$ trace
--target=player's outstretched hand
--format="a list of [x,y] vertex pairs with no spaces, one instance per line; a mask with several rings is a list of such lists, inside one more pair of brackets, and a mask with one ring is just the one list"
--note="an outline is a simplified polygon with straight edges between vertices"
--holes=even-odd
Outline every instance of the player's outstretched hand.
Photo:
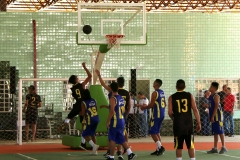
[[198,123],[196,128],[197,132],[200,132],[201,128],[201,123]]
[[83,68],[86,68],[86,62],[83,62],[82,65]]
[[95,71],[98,76],[100,75],[100,71],[96,69]]

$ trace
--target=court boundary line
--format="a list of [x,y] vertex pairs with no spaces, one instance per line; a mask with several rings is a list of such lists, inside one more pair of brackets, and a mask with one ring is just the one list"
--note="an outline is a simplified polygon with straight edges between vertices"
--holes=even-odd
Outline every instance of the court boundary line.
[[[224,156],[233,158],[240,159],[240,157],[228,155],[226,154],[221,154],[217,153],[213,155]],[[207,155],[207,152],[206,151],[196,150],[197,152],[206,153]]]
[[38,160],[36,159],[31,157],[18,153],[16,154],[19,155],[28,159],[34,160]]

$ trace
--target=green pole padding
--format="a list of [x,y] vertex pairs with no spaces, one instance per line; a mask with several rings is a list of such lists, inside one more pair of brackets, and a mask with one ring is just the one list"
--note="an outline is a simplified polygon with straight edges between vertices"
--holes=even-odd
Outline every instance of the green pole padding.
[[101,53],[107,53],[111,48],[108,49],[107,46],[109,45],[105,44],[101,44],[99,47],[100,54]]
[[100,120],[100,121],[97,128],[96,132],[107,132],[107,130],[106,123],[109,112],[109,110],[105,108],[101,109],[100,108],[101,105],[109,105],[109,103],[104,93],[103,89],[101,85],[91,85],[90,87],[90,91],[92,98],[94,98],[96,100],[97,104],[98,113]]

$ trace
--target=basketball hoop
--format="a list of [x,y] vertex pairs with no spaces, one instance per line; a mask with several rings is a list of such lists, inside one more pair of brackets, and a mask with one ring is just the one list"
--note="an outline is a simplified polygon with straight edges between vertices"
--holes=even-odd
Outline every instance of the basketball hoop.
[[125,36],[121,34],[108,34],[110,35],[106,35],[106,38],[108,45],[107,47],[108,49],[113,47],[118,48],[120,47],[120,44],[122,40]]

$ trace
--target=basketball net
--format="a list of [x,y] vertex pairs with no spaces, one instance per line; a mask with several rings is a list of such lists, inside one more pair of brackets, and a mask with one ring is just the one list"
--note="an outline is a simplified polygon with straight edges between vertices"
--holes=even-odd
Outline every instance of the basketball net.
[[110,35],[106,35],[106,38],[108,45],[107,47],[108,49],[113,47],[118,48],[120,47],[120,44],[122,40],[125,36],[121,34],[108,34]]

